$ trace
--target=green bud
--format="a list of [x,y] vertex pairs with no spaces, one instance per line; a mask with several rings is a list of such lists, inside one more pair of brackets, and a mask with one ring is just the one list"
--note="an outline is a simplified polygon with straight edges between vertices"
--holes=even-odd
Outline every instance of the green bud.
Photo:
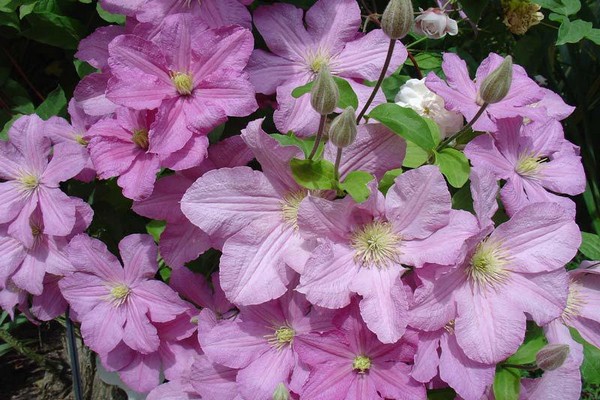
[[411,31],[414,20],[414,15],[413,6],[411,0],[390,0],[382,16],[381,23],[381,27],[385,34],[392,39],[400,39],[406,36]]
[[311,90],[311,105],[320,115],[327,115],[333,112],[337,105],[339,98],[339,90],[329,70],[325,65],[319,71]]
[[349,146],[355,141],[357,134],[357,129],[355,111],[353,107],[349,106],[339,115],[331,123],[329,131],[329,139],[332,144],[339,148],[344,148]]
[[491,73],[484,79],[480,86],[477,101],[477,102],[481,107],[484,103],[491,104],[497,103],[505,98],[509,91],[512,83],[513,68],[512,57],[508,55],[501,64]]
[[570,347],[565,344],[548,344],[541,349],[536,355],[536,363],[538,367],[545,371],[551,371],[556,369],[563,365],[567,358],[570,352]]
[[273,394],[273,400],[288,400],[290,399],[290,395],[288,390],[283,383],[280,383],[276,388]]

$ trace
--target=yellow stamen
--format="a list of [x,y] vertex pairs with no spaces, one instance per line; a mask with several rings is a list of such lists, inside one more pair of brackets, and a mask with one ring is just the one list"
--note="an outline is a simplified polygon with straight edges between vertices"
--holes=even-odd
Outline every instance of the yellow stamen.
[[569,290],[566,307],[563,312],[561,316],[562,320],[566,322],[579,316],[580,315],[580,311],[585,302],[582,297],[580,292],[581,284],[576,281],[571,281],[569,285]]
[[134,143],[140,148],[144,150],[147,150],[149,146],[148,134],[148,130],[144,129],[137,129],[139,130],[134,130],[132,137],[133,144]]
[[120,306],[127,301],[131,291],[129,287],[123,284],[118,284],[120,285],[114,286],[111,290],[110,295],[112,301],[115,306]]
[[290,327],[285,325],[279,327],[275,329],[274,334],[265,336],[269,344],[274,347],[278,350],[280,350],[287,345],[291,345],[295,336],[295,331]]
[[296,230],[298,229],[298,210],[301,202],[307,195],[307,191],[300,191],[287,194],[284,198],[282,204],[282,210],[283,220],[291,226]]
[[399,247],[401,240],[401,236],[393,232],[391,224],[380,221],[375,221],[363,226],[354,232],[351,241],[353,248],[356,250],[355,257],[356,262],[367,268],[373,266],[380,268],[388,267],[391,264],[399,263],[398,259],[401,253]]
[[508,275],[508,272],[503,268],[508,261],[508,257],[499,244],[484,239],[477,247],[467,268],[467,274],[471,282],[479,286],[495,286],[503,283]]
[[358,373],[363,374],[368,371],[371,367],[372,363],[370,358],[366,356],[362,355],[358,356],[356,356],[353,361],[353,366],[352,364],[353,370],[358,370]]
[[171,79],[178,93],[185,96],[189,95],[192,93],[194,86],[193,78],[190,73],[175,72],[171,72]]

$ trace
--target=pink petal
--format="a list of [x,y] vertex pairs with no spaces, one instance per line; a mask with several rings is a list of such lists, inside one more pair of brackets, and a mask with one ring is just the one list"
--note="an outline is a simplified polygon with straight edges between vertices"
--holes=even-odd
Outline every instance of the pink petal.
[[58,183],[68,180],[79,173],[85,165],[87,152],[80,144],[60,143],[53,146],[53,157],[41,177],[40,182],[45,185],[58,187]]
[[8,131],[9,140],[19,151],[24,156],[26,165],[31,172],[40,173],[45,169],[48,163],[48,158],[51,143],[48,137],[44,134],[46,122],[35,114],[23,116],[16,120]]
[[146,304],[141,304],[133,298],[128,300],[124,308],[126,313],[126,320],[123,332],[123,341],[132,349],[143,354],[148,354],[154,352],[158,349],[160,342],[156,329],[151,323],[146,314],[148,307]]
[[234,398],[238,392],[236,382],[237,370],[222,366],[211,362],[207,356],[198,356],[192,367],[192,378],[191,383],[196,391],[201,395],[203,399],[212,400],[216,400]]
[[[401,362],[396,362],[390,365],[387,363],[381,367],[378,365],[370,371],[371,379],[379,394],[384,398],[390,398],[407,400],[418,399],[426,399],[427,397],[424,385],[414,380],[411,376],[411,367]],[[357,397],[357,399],[362,399],[362,397]]]
[[74,91],[74,97],[79,105],[84,109],[85,113],[91,116],[102,116],[113,113],[116,109],[117,105],[108,99],[105,94],[111,74],[107,73],[92,73],[92,74],[85,76],[78,84]]
[[360,9],[356,1],[352,0],[339,0],[335,1],[319,0],[307,11],[305,20],[310,34],[313,38],[319,42],[320,47],[334,55],[343,49],[344,44],[356,38],[358,30],[361,24]]
[[156,154],[146,153],[140,153],[135,159],[128,170],[122,173],[117,180],[118,185],[123,188],[123,196],[135,200],[143,199],[151,195],[157,175],[160,171],[160,163],[159,158]]
[[271,398],[276,388],[279,383],[288,383],[294,364],[293,352],[290,348],[279,350],[272,348],[246,367],[238,372],[237,381],[240,393],[246,398],[251,399]]
[[161,363],[158,353],[154,353],[146,355],[137,354],[131,363],[119,371],[119,375],[125,384],[137,392],[145,393],[150,391],[160,384]]
[[145,305],[149,311],[150,319],[154,322],[167,322],[172,320],[178,315],[187,311],[188,305],[179,297],[177,293],[164,283],[156,280],[147,280],[137,285],[134,290],[136,300]]
[[90,237],[84,234],[81,234],[74,237],[69,244],[67,248],[67,253],[70,261],[77,270],[101,277],[108,282],[120,282],[123,278],[123,270],[118,260],[113,254],[109,252],[105,244],[99,240]]
[[152,278],[158,270],[158,251],[153,239],[150,235],[140,234],[133,234],[122,239],[119,244],[119,250],[124,266],[125,279],[128,283],[132,283]]
[[211,243],[207,234],[186,220],[168,224],[166,228],[161,235],[159,246],[160,252],[167,264],[173,268],[178,267],[183,267],[185,263],[194,260],[211,247]]
[[268,94],[274,94],[279,86],[283,85],[290,79],[296,80],[303,79],[308,80],[308,72],[305,63],[298,61],[294,61],[277,56],[260,49],[256,49],[252,54],[246,70],[248,72],[250,81],[259,93]]
[[110,294],[110,290],[105,281],[96,276],[84,273],[77,273],[67,276],[60,280],[59,285],[62,294],[69,303],[72,309],[76,311],[79,315],[85,316],[98,304],[104,301]]
[[100,302],[91,310],[86,313],[84,318],[82,318],[81,333],[84,341],[91,349],[100,354],[105,354],[114,349],[123,337],[123,326],[125,322],[125,314],[121,308],[115,307],[111,304],[107,302]]
[[64,236],[68,235],[74,227],[75,222],[75,205],[66,194],[57,188],[48,188],[43,186],[38,187],[39,205],[42,212],[44,223],[44,233],[49,235]]
[[0,203],[3,205],[0,208],[0,223],[6,223],[11,221],[19,214],[28,199],[21,192],[19,185],[16,181],[9,181],[7,182],[0,182]]
[[417,352],[414,359],[414,364],[411,376],[415,379],[420,382],[426,383],[430,381],[437,375],[440,358],[438,352],[440,341],[440,336],[443,335],[443,331],[436,331],[434,332],[421,332],[419,335],[419,342]]
[[274,119],[277,129],[281,132],[286,132],[293,131],[297,136],[304,137],[316,134],[319,122],[319,115],[312,107],[310,103],[310,96],[306,95],[297,99],[292,97],[291,92],[297,87],[307,83],[303,81],[294,81],[277,88],[277,101],[279,106],[274,115]]

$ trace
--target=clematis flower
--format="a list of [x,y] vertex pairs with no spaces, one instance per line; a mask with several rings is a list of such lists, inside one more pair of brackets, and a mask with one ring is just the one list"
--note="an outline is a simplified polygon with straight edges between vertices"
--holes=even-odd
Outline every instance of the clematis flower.
[[139,110],[158,108],[156,120],[149,132],[149,152],[161,154],[169,154],[181,149],[193,135],[205,136],[208,132],[226,120],[228,116],[247,116],[257,108],[253,88],[242,70],[246,65],[253,46],[253,39],[249,30],[234,26],[215,29],[209,29],[199,21],[184,14],[177,14],[167,18],[159,35],[155,42],[133,35],[121,35],[109,44],[109,65],[113,75],[108,84],[107,97],[116,103]]
[[314,310],[303,295],[291,290],[279,299],[256,306],[242,307],[236,321],[223,321],[211,329],[202,340],[202,347],[209,359],[216,363],[231,368],[239,369],[237,381],[240,392],[244,398],[255,399],[264,399],[271,398],[278,384],[282,382],[296,387],[303,384],[301,369],[294,349],[295,343],[310,332],[321,332],[331,329],[331,313]]
[[557,369],[550,371],[545,371],[541,377],[536,379],[526,378],[521,380],[521,388],[520,397],[532,400],[576,400],[580,399],[582,386],[580,368],[583,361],[583,346],[573,340],[567,327],[557,319],[549,323],[544,329],[545,336],[550,344],[567,344],[570,349],[569,355],[563,364]]
[[420,267],[427,262],[435,262],[448,265],[455,262],[465,239],[469,237],[476,224],[475,220],[468,212],[451,210],[450,198],[444,178],[436,166],[425,166],[405,173],[398,177],[385,197],[371,184],[371,197],[364,203],[358,204],[350,197],[333,201],[312,196],[307,197],[300,205],[298,212],[298,227],[306,240],[317,240],[322,242],[313,252],[303,269],[298,271],[301,275],[300,284],[296,290],[306,294],[308,300],[322,307],[336,309],[348,306],[354,293],[361,295],[360,307],[362,318],[382,343],[395,343],[403,335],[408,321],[408,302],[401,277],[406,270],[404,265]]
[[575,203],[567,197],[559,196],[554,193],[574,195],[582,193],[585,189],[585,175],[577,149],[569,142],[564,139],[562,127],[558,121],[550,120],[544,124],[533,123],[523,127],[520,118],[497,120],[498,132],[493,135],[481,135],[470,142],[465,149],[465,153],[475,168],[484,168],[490,170],[498,180],[505,180],[506,182],[501,191],[501,200],[510,216],[527,205],[537,202],[556,202],[569,211],[571,216],[575,217]]
[[424,78],[420,80],[414,79],[409,79],[400,89],[395,99],[396,104],[413,109],[420,115],[431,118],[438,124],[442,138],[446,137],[458,132],[463,127],[463,118],[461,114],[451,111],[446,110],[444,100],[426,87]]
[[[88,129],[100,118],[88,116],[77,102],[73,99],[71,99],[68,106],[68,111],[71,119],[71,123],[59,117],[51,117],[46,124],[46,133],[53,143],[66,143],[77,144],[87,149],[88,142],[84,138]],[[96,171],[87,151],[82,154],[84,159],[85,165],[83,169],[75,178],[84,182],[90,182],[94,180],[96,176]]]
[[600,312],[596,306],[600,298],[600,262],[594,261],[583,261],[578,269],[569,271],[570,282],[569,285],[569,294],[566,307],[561,316],[561,322],[565,325],[575,328],[585,340],[597,347],[600,348]]
[[407,364],[412,361],[414,350],[403,342],[393,345],[380,343],[372,333],[363,325],[356,303],[338,316],[340,328],[322,334],[312,333],[298,338],[295,348],[301,360],[310,367],[310,375],[301,392],[301,398],[319,400],[374,399],[419,400],[427,398],[424,386],[410,377],[411,367]]
[[479,232],[475,231],[463,248],[464,254],[455,267],[424,280],[424,284],[416,290],[414,305],[410,311],[411,326],[426,331],[435,331],[444,327],[450,321],[455,320],[454,331],[458,345],[471,360],[486,364],[494,364],[513,354],[524,340],[526,314],[539,325],[544,325],[561,315],[567,303],[567,275],[563,267],[577,252],[581,239],[578,227],[569,215],[559,205],[552,203],[536,203],[525,207],[514,214],[510,220],[493,229],[491,218],[497,209],[495,179],[488,171],[478,172],[474,170],[470,179],[475,208],[480,222]]
[[[260,7],[254,13],[254,22],[272,53],[261,50],[254,50],[248,66],[251,81],[259,93],[270,94],[277,93],[278,108],[275,113],[274,120],[279,131],[283,132],[294,131],[297,135],[306,136],[316,132],[320,116],[311,108],[309,95],[294,99],[291,94],[292,90],[313,80],[322,67],[328,67],[332,74],[346,79],[358,96],[360,104],[365,104],[373,89],[361,83],[364,80],[377,80],[385,60],[390,39],[379,29],[364,35],[358,32],[361,25],[361,12],[355,0],[318,0],[307,12],[303,22],[303,10],[288,4],[278,4]],[[398,42],[388,71],[389,75],[402,64],[408,55],[402,44]],[[385,102],[385,98],[380,91],[373,105]]]
[[8,133],[9,142],[0,142],[0,178],[6,181],[0,183],[0,224],[8,223],[8,234],[18,239],[27,247],[31,247],[35,240],[30,224],[30,217],[38,206],[43,220],[43,234],[57,236],[66,236],[72,231],[76,221],[76,205],[59,187],[59,183],[67,180],[78,174],[85,165],[85,151],[81,146],[65,143],[59,143],[52,147],[44,132],[48,124],[35,115],[20,117],[12,126]]
[[468,358],[458,344],[454,332],[454,321],[448,321],[444,328],[430,332],[422,332],[419,336],[419,341],[411,377],[419,382],[428,383],[437,376],[439,369],[439,377],[453,388],[460,397],[465,400],[481,400],[486,389],[494,380],[496,366],[477,362]]
[[81,330],[84,341],[93,350],[101,355],[105,355],[115,348],[121,341],[140,356],[137,363],[155,362],[149,359],[145,361],[142,356],[154,353],[159,348],[159,339],[156,328],[153,323],[170,321],[187,310],[186,304],[166,284],[152,279],[158,269],[157,260],[157,249],[150,235],[131,235],[124,238],[118,245],[125,267],[121,267],[115,256],[110,253],[102,242],[84,235],[77,235],[70,243],[67,250],[69,258],[75,269],[74,273],[61,280],[59,284],[61,291],[71,307],[81,319]]
[[[432,72],[426,76],[426,86],[444,99],[447,110],[463,113],[467,121],[471,121],[483,104],[478,104],[478,90],[484,79],[502,63],[503,58],[492,52],[481,64],[477,70],[475,82],[471,79],[465,62],[456,55],[451,53],[444,53],[442,67],[447,79],[447,84]],[[473,125],[473,130],[496,132],[497,126],[494,119],[514,117],[527,117],[532,120],[544,121],[547,117],[544,109],[529,107],[533,103],[539,102],[544,96],[544,91],[531,79],[527,75],[526,71],[521,66],[513,65],[513,80],[507,96],[500,102],[488,105],[484,113]]]

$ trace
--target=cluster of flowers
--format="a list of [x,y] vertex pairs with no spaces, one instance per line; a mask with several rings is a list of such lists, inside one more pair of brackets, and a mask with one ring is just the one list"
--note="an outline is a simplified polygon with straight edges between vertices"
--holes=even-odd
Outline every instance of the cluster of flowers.
[[[549,342],[562,358],[538,378],[521,380],[521,394],[530,399],[579,398],[582,349],[570,336],[568,326],[576,329],[588,342],[600,347],[600,267],[590,261],[569,272],[564,266],[574,257],[581,242],[573,201],[566,196],[584,192],[585,179],[577,148],[565,139],[560,121],[574,111],[556,94],[540,87],[519,67],[493,53],[483,61],[472,81],[464,61],[454,54],[444,54],[445,81],[431,73],[423,80],[411,80],[398,92],[398,103],[436,121],[448,145],[463,131],[464,118],[481,134],[463,148],[473,167],[470,180],[473,213],[452,208],[451,194],[439,167],[428,164],[402,172],[385,191],[377,186],[387,171],[402,168],[407,142],[384,125],[351,116],[353,134],[343,140],[334,135],[337,118],[331,125],[330,139],[316,155],[334,163],[340,179],[359,169],[374,176],[364,203],[335,190],[309,190],[296,182],[289,163],[310,158],[301,148],[284,143],[262,129],[263,119],[254,120],[238,135],[209,146],[208,133],[231,117],[248,116],[258,108],[255,94],[276,95],[275,123],[279,131],[305,138],[324,131],[328,114],[343,112],[334,104],[328,108],[326,77],[340,77],[355,91],[362,114],[386,101],[382,91],[366,84],[398,69],[408,56],[394,28],[401,25],[406,1],[391,1],[400,12],[384,14],[382,28],[361,34],[361,12],[355,0],[320,0],[306,12],[286,3],[257,8],[252,20],[271,52],[254,48],[248,1],[103,0],[106,9],[128,15],[127,25],[101,28],[81,43],[77,56],[99,70],[82,80],[69,107],[71,123],[56,117],[44,122],[34,115],[21,118],[10,128],[9,141],[0,143],[0,255],[0,306],[12,313],[15,307],[33,318],[48,320],[62,314],[69,305],[86,345],[135,392],[149,393],[147,399],[426,399],[426,389],[452,387],[463,400],[490,398],[496,367],[523,344],[527,319],[542,327]],[[69,179],[91,180],[115,178],[138,215],[167,222],[157,247],[150,235],[128,235],[119,244],[121,262],[98,240],[84,234],[93,216],[88,204],[64,194],[59,185]],[[433,38],[457,31],[442,7],[419,15],[417,30]],[[206,279],[185,266],[211,247],[222,251],[218,273]],[[168,284],[156,279],[159,255],[172,270]],[[294,97],[293,90],[315,80],[312,95]],[[509,77],[502,94],[488,82]],[[507,216],[495,227],[499,198]],[[256,158],[260,171],[246,166]],[[162,168],[174,171],[156,180]]]

